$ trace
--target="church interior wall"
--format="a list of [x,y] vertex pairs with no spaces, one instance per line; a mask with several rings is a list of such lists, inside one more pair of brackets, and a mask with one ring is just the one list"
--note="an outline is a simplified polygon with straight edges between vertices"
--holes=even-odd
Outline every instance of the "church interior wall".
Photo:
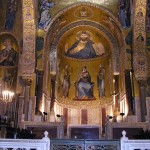
[[[123,115],[128,116],[130,99],[128,100],[125,85],[130,82],[125,80],[125,71],[129,71],[130,73],[132,96],[136,101],[140,96],[140,91],[139,83],[133,74],[132,77],[133,69],[132,59],[133,53],[133,40],[132,40],[134,9],[131,9],[130,15],[131,19],[130,25],[124,26],[119,19],[119,2],[124,0],[104,0],[100,2],[99,0],[92,1],[88,0],[84,1],[74,0],[56,0],[53,2],[48,1],[49,4],[52,3],[54,4],[48,8],[49,19],[47,24],[40,24],[42,17],[42,10],[40,10],[40,0],[38,1],[34,0],[33,7],[30,12],[22,12],[23,3],[26,3],[26,8],[28,5],[26,0],[21,1],[15,0],[14,7],[15,15],[13,19],[13,27],[10,26],[6,27],[8,18],[7,11],[9,0],[3,0],[0,4],[0,49],[4,49],[3,39],[10,37],[13,41],[13,47],[18,54],[17,71],[15,74],[15,81],[13,85],[14,92],[21,96],[31,99],[36,102],[35,107],[36,105],[35,115],[44,112],[48,113],[49,121],[53,120],[57,121],[57,114],[64,116],[65,120],[65,129],[70,124],[78,125],[85,124],[100,124],[104,129],[105,119],[107,115],[112,116],[119,115],[119,113],[126,113]],[[30,58],[26,60],[26,64],[31,63],[24,72],[27,73],[32,65],[34,69],[31,76],[23,76],[21,73],[22,59],[24,59],[23,54],[25,49],[24,42],[26,32],[22,26],[29,25],[29,21],[23,22],[23,16],[30,17],[33,16],[35,35],[31,38],[35,37],[34,50],[33,54]],[[77,84],[79,76],[85,66],[89,74],[93,85],[90,88],[90,96],[86,93],[85,97],[80,97],[79,83]],[[99,87],[98,75],[101,65],[105,68],[104,84],[105,82],[104,88],[105,94],[100,95],[101,90]],[[3,77],[5,73],[5,70],[10,70],[14,67],[0,65],[0,81],[3,82]],[[84,41],[80,44],[78,42],[83,32],[89,39],[90,46],[85,46]],[[150,77],[149,79],[150,70],[148,66],[148,74],[145,83],[147,94],[150,94]],[[149,25],[147,22],[147,35],[146,56],[149,57]],[[69,81],[64,90],[64,78],[65,70],[68,74]],[[82,84],[84,90],[89,85]],[[90,50],[89,56],[85,57],[87,51]],[[28,112],[23,107],[23,113]],[[121,122],[121,118],[118,116],[118,122]],[[24,102],[25,108],[28,103]],[[150,60],[147,59],[149,67]],[[25,92],[30,95],[25,96]],[[26,90],[29,85],[29,91]]]
[[[62,95],[61,90],[62,86],[61,88],[62,82],[61,84],[63,74],[60,75],[60,77],[56,76],[59,78],[57,83],[58,85],[58,90],[60,90],[59,95],[56,96],[57,101],[61,104],[61,103],[65,106],[63,107],[67,107],[67,102],[70,106],[71,103],[71,101],[70,99],[72,99],[76,96],[74,96],[75,90],[74,84],[77,78],[77,75],[80,70],[79,66],[77,65],[80,63],[82,67],[85,64],[87,64],[88,68],[93,70],[91,70],[93,77],[95,76],[94,82],[95,80],[95,84],[96,82],[95,70],[97,70],[98,66],[99,63],[104,63],[107,69],[108,67],[109,69],[108,59],[104,59],[104,61],[103,62],[103,58],[98,61],[89,61],[85,63],[85,61],[74,61],[67,59],[65,58],[67,57],[63,57],[63,50],[64,44],[68,39],[66,35],[66,40],[65,37],[66,33],[65,36],[64,34],[60,40],[60,43],[57,48],[58,48],[58,54],[57,57],[59,57],[60,61],[58,62],[63,65],[59,68],[59,72],[63,72],[64,69],[66,64],[69,64],[69,70],[72,77],[71,82],[72,89],[71,87],[69,93],[70,94],[69,99],[64,99],[61,98]],[[73,12],[77,12],[77,10],[81,10],[81,6],[83,7],[88,6],[83,4],[80,6],[78,3],[77,7],[79,5],[77,8],[73,6],[71,9],[70,11],[69,8],[67,12],[67,8],[63,15],[58,15],[62,20],[62,26],[72,21],[70,20],[73,20],[73,17],[72,17],[68,19],[67,18],[68,14]],[[88,108],[88,104],[91,105],[89,102],[84,101],[82,102],[73,102],[73,106],[75,104],[77,108],[81,106],[82,108],[87,107],[85,106],[86,104]],[[75,31],[80,29],[82,29],[82,26],[75,29],[74,30],[72,34],[70,29],[68,33],[67,31],[68,36],[70,31],[70,37],[68,38],[73,40],[73,39],[71,35],[73,34],[74,35]],[[113,91],[110,90],[112,90],[111,86],[110,88],[107,87],[107,91],[106,92],[107,96],[112,94]],[[118,29],[111,31],[120,34],[121,37],[121,28],[118,32],[120,25],[114,25],[117,26]],[[100,16],[96,16],[96,18],[94,17],[92,18],[96,21],[101,21]],[[105,105],[105,100],[102,99],[102,102],[100,99],[100,104]],[[83,18],[81,17],[75,17],[75,20],[73,21],[79,20]],[[98,14],[101,10],[97,9],[94,10],[98,12],[93,12]],[[107,71],[106,76],[108,76],[109,75],[108,71],[112,72],[110,74],[114,71],[107,70]],[[103,24],[106,25],[108,25],[106,20],[104,20]],[[109,85],[107,80],[109,80],[110,79],[106,79],[106,84],[107,86]],[[98,94],[99,93],[95,92],[96,97],[98,98]],[[85,27],[83,25],[83,29],[84,28],[91,29],[87,27]],[[96,68],[92,67],[93,65],[96,66],[97,66]],[[110,28],[106,26],[107,29],[110,30]],[[119,47],[120,46],[123,44],[119,43]],[[49,29],[50,33],[51,33],[51,28]],[[106,48],[106,50],[110,49],[112,48]],[[108,46],[108,44],[105,44],[105,46]],[[61,32],[60,28],[62,27],[58,27]],[[62,52],[60,52],[60,56],[59,53],[59,51],[62,51]],[[111,77],[109,78],[113,78],[112,74]],[[95,102],[96,106],[98,103]],[[99,108],[96,110],[100,111]],[[55,22],[53,19],[52,22]],[[81,119],[79,115],[80,121]],[[89,10],[91,10],[90,7]],[[91,13],[93,11],[92,9]],[[91,17],[87,18],[90,19],[90,18]],[[77,73],[76,74],[76,75],[73,74]],[[91,106],[94,107],[94,106],[95,105]],[[90,119],[90,117],[87,118]],[[90,121],[89,121],[89,122],[93,123]],[[104,44],[104,39],[103,42]],[[83,121],[79,122],[80,123]],[[97,122],[92,122],[95,123]],[[103,13],[102,11],[101,13]],[[115,34],[114,36],[116,36]],[[50,37],[52,37],[51,35]],[[113,50],[109,50],[111,51]],[[110,53],[111,56],[111,52]],[[110,84],[112,84],[111,82]],[[66,21],[67,20],[67,23]],[[52,41],[52,38],[51,39]],[[111,81],[112,83],[112,80]],[[71,96],[73,97],[70,97]],[[83,105],[82,104],[83,102]]]

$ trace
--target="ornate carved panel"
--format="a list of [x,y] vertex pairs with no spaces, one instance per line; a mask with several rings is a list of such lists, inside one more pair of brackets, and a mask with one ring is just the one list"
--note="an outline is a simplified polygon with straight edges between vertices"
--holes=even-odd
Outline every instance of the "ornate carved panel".
[[23,50],[21,58],[21,75],[24,76],[32,76],[33,72],[34,74],[35,66],[35,32],[36,32],[34,15],[34,0],[23,0],[22,6],[23,5],[22,9],[23,15]]
[[135,0],[135,7],[134,24],[134,30],[133,41],[134,53],[133,57],[134,69],[135,76],[138,81],[145,80],[147,79],[147,71],[148,67],[146,54],[145,50],[146,46],[146,23],[146,0],[140,1],[141,0],[137,0],[136,2]]

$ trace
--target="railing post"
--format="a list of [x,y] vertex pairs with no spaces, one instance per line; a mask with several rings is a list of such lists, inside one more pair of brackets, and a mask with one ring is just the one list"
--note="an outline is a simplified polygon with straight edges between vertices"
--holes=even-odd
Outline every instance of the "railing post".
[[126,131],[124,129],[122,132],[123,137],[122,135],[121,140],[121,150],[126,150],[125,147],[125,143],[123,142],[128,140],[128,137],[126,137]]
[[44,149],[42,150],[50,150],[50,140],[48,136],[48,132],[46,131],[45,130],[44,135],[46,136],[41,139],[46,142],[46,145],[44,145]]

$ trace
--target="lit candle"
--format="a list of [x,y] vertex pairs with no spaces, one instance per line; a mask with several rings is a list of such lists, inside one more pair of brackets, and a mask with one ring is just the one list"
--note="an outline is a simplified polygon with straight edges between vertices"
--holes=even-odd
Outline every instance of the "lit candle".
[[13,92],[9,91],[3,91],[2,94],[3,100],[7,102],[11,102],[13,98],[14,94]]

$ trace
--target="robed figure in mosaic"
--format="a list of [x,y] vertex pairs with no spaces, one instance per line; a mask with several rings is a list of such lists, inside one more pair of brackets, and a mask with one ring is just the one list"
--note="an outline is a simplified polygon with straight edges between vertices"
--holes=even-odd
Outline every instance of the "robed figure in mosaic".
[[63,79],[62,84],[62,96],[63,98],[67,98],[69,93],[70,83],[70,75],[68,69],[68,65],[66,65],[64,71]]
[[101,65],[99,65],[99,72],[97,76],[97,82],[99,93],[99,97],[104,97],[105,95],[105,79],[104,81],[105,75],[105,70],[103,66]]
[[16,15],[17,9],[17,1],[15,0],[9,0],[6,12],[6,16],[5,29],[8,30],[12,30],[14,23]]
[[105,53],[103,45],[100,43],[94,43],[92,40],[92,36],[90,32],[88,31],[79,31],[77,34],[77,38],[76,36],[77,41],[74,43],[73,44],[70,48],[66,48],[66,56],[73,58],[82,59],[86,59],[95,58],[104,54]]
[[82,70],[79,75],[78,78],[77,82],[76,82],[77,98],[82,99],[88,99],[93,98],[93,88],[94,84],[95,83],[91,82],[91,77],[88,71],[87,70],[86,66],[85,65],[82,69]]
[[1,50],[0,51],[0,65],[3,66],[17,66],[18,58],[18,53],[14,50],[13,45],[13,44],[10,38],[6,38],[3,43],[4,48]]

